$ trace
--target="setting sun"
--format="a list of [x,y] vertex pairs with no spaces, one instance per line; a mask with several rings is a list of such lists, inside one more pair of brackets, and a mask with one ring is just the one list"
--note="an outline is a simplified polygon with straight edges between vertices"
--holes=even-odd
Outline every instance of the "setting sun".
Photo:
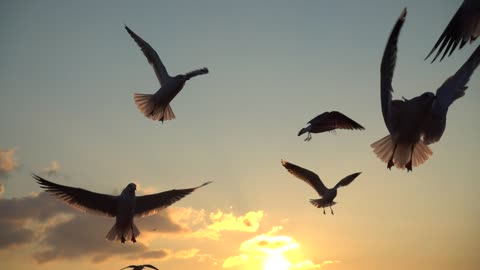
[[282,256],[282,254],[271,254],[266,259],[264,263],[263,270],[288,270],[291,264],[287,259]]

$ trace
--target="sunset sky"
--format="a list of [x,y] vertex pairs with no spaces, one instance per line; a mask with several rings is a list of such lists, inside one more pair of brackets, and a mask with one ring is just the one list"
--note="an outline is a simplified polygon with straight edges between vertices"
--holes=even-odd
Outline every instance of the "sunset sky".
[[[410,98],[436,89],[463,64],[480,42],[476,41],[442,61],[432,64],[424,59],[463,0],[263,1],[113,1],[7,0],[0,2],[0,250],[0,264],[6,269],[72,270],[119,269],[131,264],[152,264],[161,269],[203,270],[296,270],[319,269],[333,270],[480,269],[480,181],[477,170],[480,148],[480,69],[472,76],[466,95],[450,107],[446,130],[440,142],[430,146],[434,153],[427,162],[409,173],[394,168],[391,172],[373,153],[369,144],[387,135],[380,107],[379,71],[381,57],[390,31],[404,7],[409,8],[406,22],[400,35],[397,66],[393,80],[394,98]],[[106,241],[105,236],[115,220],[76,211],[45,194],[30,175],[32,171],[54,182],[109,194],[118,194],[130,181],[138,184],[137,194],[148,194],[176,188],[190,188],[211,180],[215,182],[194,192],[158,215],[135,221],[141,232],[137,244]],[[155,49],[172,76],[206,66],[211,74],[191,79],[171,104],[177,118],[164,124],[146,119],[133,102],[133,93],[154,93],[159,87],[155,74],[139,48],[124,29],[125,23]],[[281,158],[316,172],[328,187],[332,187],[344,176],[357,172],[363,172],[352,184],[339,190],[333,216],[313,207],[307,200],[318,197],[314,190],[288,173],[280,164]],[[333,110],[339,110],[364,126],[367,130],[315,134],[309,143],[296,135],[314,115]]]

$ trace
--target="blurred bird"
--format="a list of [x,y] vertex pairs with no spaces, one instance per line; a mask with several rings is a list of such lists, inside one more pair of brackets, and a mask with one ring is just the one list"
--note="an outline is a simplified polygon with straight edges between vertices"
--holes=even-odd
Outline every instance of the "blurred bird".
[[364,130],[364,127],[359,124],[341,113],[336,111],[329,112],[325,112],[319,115],[308,122],[309,125],[299,131],[298,136],[308,132],[308,134],[305,141],[310,141],[312,137],[310,133],[320,133],[328,131],[334,131],[335,129]]
[[323,183],[317,174],[304,168],[288,162],[282,159],[281,162],[282,164],[288,171],[290,173],[301,180],[305,182],[315,189],[321,198],[319,199],[310,199],[311,204],[318,208],[323,208],[323,212],[325,215],[325,207],[330,207],[331,213],[333,215],[333,210],[331,207],[337,203],[333,201],[337,194],[337,189],[340,187],[349,185],[355,178],[361,174],[361,172],[358,172],[345,177],[336,184],[332,189],[328,189]]
[[394,165],[401,169],[407,168],[407,171],[411,171],[413,167],[419,166],[427,160],[432,153],[428,145],[439,141],[446,127],[446,118],[449,106],[457,99],[465,95],[466,85],[480,61],[480,45],[461,68],[438,88],[435,94],[431,92],[426,92],[412,99],[392,100],[392,80],[396,59],[398,37],[406,16],[405,8],[396,23],[389,37],[381,63],[381,103],[383,118],[390,135],[375,142],[371,145],[375,153],[382,161],[386,162],[389,169]]
[[105,237],[109,240],[120,240],[123,244],[128,237],[132,242],[136,242],[136,238],[140,233],[133,221],[134,217],[142,217],[152,215],[167,207],[191,193],[195,190],[212,182],[207,182],[197,187],[186,189],[173,190],[142,196],[135,196],[136,185],[133,183],[128,184],[123,190],[119,196],[115,196],[97,193],[92,192],[84,189],[65,186],[48,181],[32,173],[33,178],[39,183],[41,187],[51,194],[65,203],[70,205],[79,210],[110,217],[116,217],[116,221],[114,225]]
[[209,72],[207,68],[203,68],[189,72],[185,74],[173,77],[169,76],[165,67],[156,52],[150,45],[137,35],[125,25],[126,30],[141,49],[150,64],[151,64],[160,83],[161,87],[155,94],[144,94],[134,93],[134,99],[136,104],[140,111],[147,117],[153,120],[159,121],[172,120],[176,118],[171,107],[169,104],[173,99],[183,88],[187,80],[200,75],[206,74]]
[[134,270],[141,270],[146,267],[149,268],[150,268],[154,269],[159,270],[159,269],[152,265],[148,264],[144,265],[132,265],[125,267],[119,270],[122,270],[128,268],[132,268]]
[[480,35],[480,0],[464,0],[464,1],[455,14],[443,32],[430,52],[425,59],[431,56],[434,51],[440,46],[440,47],[432,61],[432,64],[442,52],[444,50],[443,54],[440,61],[448,54],[449,57],[456,48],[462,49],[468,41],[471,43]]

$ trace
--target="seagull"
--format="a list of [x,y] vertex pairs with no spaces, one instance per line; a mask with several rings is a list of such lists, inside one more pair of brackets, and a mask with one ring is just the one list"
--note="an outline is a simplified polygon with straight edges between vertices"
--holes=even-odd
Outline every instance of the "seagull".
[[480,45],[459,70],[451,76],[437,89],[436,93],[426,92],[412,99],[392,100],[392,79],[396,60],[398,36],[406,17],[407,12],[405,8],[396,23],[389,37],[381,63],[381,104],[384,121],[390,134],[375,142],[371,146],[378,157],[387,164],[389,170],[394,164],[397,168],[409,171],[425,162],[433,152],[428,145],[439,141],[446,127],[446,118],[449,106],[456,100],[465,95],[466,85],[480,61]]
[[153,269],[160,270],[154,266],[149,264],[144,264],[146,265],[130,265],[119,270],[122,270],[128,268],[132,268],[134,270],[141,270],[146,267],[148,268],[152,268]]
[[43,189],[65,203],[70,205],[79,210],[110,217],[116,217],[116,221],[114,225],[108,233],[106,237],[109,241],[120,240],[123,244],[129,236],[132,242],[136,243],[136,238],[140,233],[133,221],[134,217],[143,217],[152,215],[169,206],[199,188],[212,183],[207,182],[197,187],[187,189],[171,190],[154,194],[139,196],[135,196],[136,185],[133,183],[128,184],[123,190],[119,196],[115,196],[97,193],[83,189],[61,185],[48,181],[37,175],[32,174],[33,177]]
[[329,207],[333,216],[334,213],[331,207],[337,203],[333,201],[337,194],[337,189],[340,187],[349,185],[355,178],[361,174],[361,172],[358,172],[345,177],[336,184],[332,189],[328,189],[323,183],[317,174],[304,168],[288,162],[282,159],[281,162],[282,164],[288,171],[290,173],[301,180],[305,182],[315,189],[321,198],[319,199],[310,199],[311,204],[318,208],[323,208],[323,212],[325,215],[325,207]]
[[310,141],[312,137],[310,133],[320,133],[328,131],[334,131],[335,129],[364,130],[364,127],[359,124],[343,114],[337,111],[333,111],[329,112],[325,112],[319,115],[308,122],[309,125],[299,131],[298,136],[308,132],[308,134],[305,141]]
[[178,75],[174,77],[169,76],[166,69],[155,50],[146,42],[125,25],[125,29],[141,49],[148,61],[152,66],[157,77],[160,83],[161,87],[155,94],[144,94],[134,93],[134,101],[141,112],[147,117],[153,120],[158,121],[173,120],[175,116],[169,103],[173,100],[173,99],[183,88],[187,80],[197,76],[210,73],[207,68],[203,68],[192,71],[182,75]]
[[448,54],[449,57],[457,47],[458,45],[460,50],[468,42],[473,43],[480,34],[480,1],[476,0],[464,0],[464,1],[455,14],[443,32],[430,52],[425,59],[431,56],[434,51],[440,46],[435,56],[431,62],[433,63],[442,52],[444,50],[443,54],[440,61]]

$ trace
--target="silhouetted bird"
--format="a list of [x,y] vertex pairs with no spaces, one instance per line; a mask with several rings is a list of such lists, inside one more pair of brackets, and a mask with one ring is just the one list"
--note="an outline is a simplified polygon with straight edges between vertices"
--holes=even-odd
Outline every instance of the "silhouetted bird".
[[298,136],[308,132],[308,134],[305,141],[310,141],[312,137],[310,133],[320,133],[328,131],[334,131],[335,129],[364,130],[364,127],[359,124],[341,113],[336,111],[329,112],[325,112],[319,115],[308,122],[309,125],[305,128],[303,128],[299,131]]
[[464,0],[464,1],[451,20],[444,31],[441,35],[432,49],[425,59],[426,59],[440,46],[432,62],[434,62],[444,49],[444,51],[440,61],[448,54],[449,57],[458,46],[460,50],[468,41],[473,42],[480,34],[480,0]]
[[134,93],[134,99],[136,104],[140,111],[147,117],[157,121],[171,120],[175,118],[172,108],[169,104],[173,99],[183,88],[187,80],[199,75],[207,74],[209,72],[207,68],[204,68],[192,71],[182,75],[178,75],[174,77],[169,76],[165,67],[154,49],[146,42],[126,26],[124,27],[130,35],[139,46],[149,62],[152,66],[160,83],[161,87],[155,94],[144,94]]
[[323,212],[325,215],[325,207],[330,207],[332,216],[334,213],[331,207],[337,203],[333,201],[337,195],[337,190],[339,187],[346,186],[352,182],[362,172],[358,172],[345,177],[336,184],[332,189],[328,189],[323,183],[317,174],[304,168],[288,162],[282,159],[281,162],[284,167],[293,175],[301,180],[305,182],[315,189],[321,198],[319,199],[311,199],[310,202],[313,205],[318,208],[323,208]]
[[141,270],[146,267],[149,268],[155,269],[158,270],[160,270],[154,266],[149,264],[144,264],[146,265],[132,265],[125,267],[119,270],[122,270],[128,268],[132,268],[134,270]]
[[421,95],[411,99],[397,100],[392,100],[392,80],[396,59],[398,37],[406,16],[405,8],[396,23],[388,40],[382,60],[381,67],[381,104],[384,121],[390,134],[371,145],[379,158],[386,163],[389,169],[394,165],[401,170],[405,168],[409,171],[425,162],[433,152],[427,145],[439,141],[446,127],[446,118],[449,106],[457,99],[465,95],[466,86],[470,77],[480,61],[480,45],[462,67],[452,76],[447,79],[437,90],[435,95],[431,92],[426,92]]
[[154,194],[139,196],[135,196],[136,185],[133,183],[128,184],[123,190],[119,196],[115,196],[93,192],[79,188],[65,186],[48,181],[32,173],[33,178],[39,183],[42,188],[62,201],[80,210],[96,214],[112,217],[116,217],[116,222],[106,236],[107,240],[120,240],[123,244],[128,237],[132,242],[136,242],[136,238],[140,233],[133,221],[134,217],[142,217],[152,215],[167,207],[199,188],[204,186],[212,182],[207,182],[197,187],[187,189],[171,190]]

